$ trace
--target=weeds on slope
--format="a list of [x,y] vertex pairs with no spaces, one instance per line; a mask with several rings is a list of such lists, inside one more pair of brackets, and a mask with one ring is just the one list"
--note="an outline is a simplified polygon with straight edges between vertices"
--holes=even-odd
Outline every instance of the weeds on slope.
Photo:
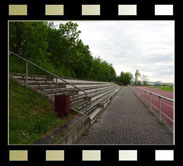
[[21,86],[16,83],[15,83],[10,80],[9,83],[9,144],[31,144],[51,130],[56,128],[67,123],[68,119],[75,117],[75,113],[70,113],[68,118],[61,119],[57,117],[54,111],[54,105],[44,97],[37,94]]

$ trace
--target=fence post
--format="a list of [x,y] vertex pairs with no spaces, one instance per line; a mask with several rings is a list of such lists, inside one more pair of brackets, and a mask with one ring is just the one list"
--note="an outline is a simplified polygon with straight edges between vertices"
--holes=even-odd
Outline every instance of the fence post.
[[150,109],[152,112],[152,94],[150,92]]
[[144,91],[142,89],[142,100],[144,103]]
[[28,62],[26,60],[26,87],[28,84]]
[[159,108],[160,118],[160,122],[162,120],[161,113],[161,96],[159,96]]
[[139,89],[139,97],[141,100],[141,89]]
[[144,91],[145,93],[145,99],[144,97],[145,101],[144,100],[145,104],[146,105],[147,105],[146,96],[146,91]]

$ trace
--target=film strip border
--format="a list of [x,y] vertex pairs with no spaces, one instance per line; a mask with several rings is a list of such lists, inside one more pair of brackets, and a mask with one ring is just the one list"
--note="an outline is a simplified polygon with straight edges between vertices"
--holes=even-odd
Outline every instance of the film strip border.
[[[90,150],[83,150],[87,147],[67,147],[55,149],[56,148],[46,147],[31,147],[26,149],[26,147],[19,148],[13,147],[14,148],[9,147],[10,150],[7,150],[6,157],[8,164],[6,165],[33,165],[29,163],[35,162],[36,159],[40,157],[39,161],[37,160],[38,165],[50,165],[55,165],[52,163],[67,163],[75,161],[78,163],[82,162],[89,162],[96,161],[102,164],[105,159],[106,164],[110,159],[113,163],[123,162],[140,162],[144,161],[158,163],[164,161],[172,162],[176,161],[176,150],[173,150],[173,147],[168,147],[169,149],[161,147],[161,149],[154,149],[148,148],[144,151],[141,147],[132,149],[131,147],[125,149],[124,151],[125,147],[121,148],[123,150],[118,150],[114,148],[111,152],[111,148],[100,148],[93,150],[93,148]],[[29,16],[34,16],[40,18],[49,18],[64,19],[71,18],[67,16],[77,16],[80,18],[84,18],[89,19],[94,17],[97,18],[103,18],[107,17],[110,19],[117,16],[120,20],[127,16],[127,19],[134,18],[143,18],[147,12],[147,16],[146,18],[150,17],[163,19],[167,17],[170,18],[174,18],[175,14],[175,6],[172,2],[165,4],[164,1],[160,3],[149,4],[151,5],[136,3],[115,3],[111,5],[112,9],[110,13],[110,4],[106,5],[96,2],[92,3],[84,3],[76,4],[76,9],[70,12],[74,7],[69,3],[63,2],[61,1],[57,3],[49,4],[53,2],[42,4],[23,3],[22,1],[15,1],[8,4],[8,10],[7,14],[10,19],[19,18],[29,18]],[[69,4],[73,7],[69,10]],[[144,159],[144,155],[149,157],[145,158]],[[36,6],[34,14],[34,6]],[[107,158],[110,154],[111,158]],[[76,10],[76,15],[73,14]],[[145,5],[147,7],[145,10]]]
[[8,5],[7,15],[8,15],[10,19],[18,18],[45,19],[90,19],[94,18],[95,19],[125,19],[125,18],[129,19],[133,18],[134,19],[142,19],[147,18],[161,19],[168,18],[173,19],[175,15],[175,3],[173,0],[159,1],[155,0],[146,2],[136,0],[130,1],[125,0],[123,1],[116,1],[118,0],[111,1],[111,3],[100,0],[96,1],[96,0],[91,1],[85,0],[86,1],[80,0],[71,2],[71,0],[65,1],[64,0],[56,1],[43,1],[35,3],[35,2],[26,0],[28,1],[9,1],[7,5]]
[[[42,150],[41,152],[42,154],[40,158],[42,163],[47,162],[61,162],[61,163],[69,161],[73,161],[74,157],[72,156],[77,152],[73,150],[73,155],[67,150],[52,150],[48,149],[50,150]],[[139,161],[144,160],[144,158],[143,153],[139,153],[138,150],[134,150],[132,149],[130,150],[116,150],[115,153],[111,154],[110,153],[111,157],[110,159],[114,159],[113,161],[121,162],[124,161]],[[80,156],[77,160],[82,162],[89,161],[95,161],[102,162],[104,159],[106,162],[106,155],[107,153],[103,150],[77,150],[78,155]],[[9,150],[9,154],[8,155],[10,164],[11,163],[13,163],[30,162],[28,161],[34,159],[34,151],[32,150]],[[170,161],[168,162],[174,161],[174,150],[169,150],[165,149],[167,150],[156,150],[152,151],[153,155],[151,153],[151,160],[148,161],[151,161],[157,162],[160,161]]]
[[[95,5],[89,4],[83,4],[85,5],[81,5],[81,15],[84,16],[100,16],[101,14],[101,5],[99,4],[93,4]],[[9,4],[9,16],[25,16],[29,15],[28,10],[29,6],[26,4]],[[46,4],[45,6],[44,4],[45,10],[45,16],[63,16],[65,12],[64,13],[64,8],[65,8],[64,4]],[[172,16],[174,15],[173,4],[155,4],[154,7],[154,15],[157,16]],[[119,4],[118,7],[118,16],[137,16],[138,11],[137,10],[137,4]]]

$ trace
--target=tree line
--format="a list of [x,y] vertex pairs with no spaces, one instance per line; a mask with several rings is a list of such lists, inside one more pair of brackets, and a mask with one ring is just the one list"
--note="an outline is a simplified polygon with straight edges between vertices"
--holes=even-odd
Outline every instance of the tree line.
[[[49,71],[62,77],[69,78],[83,79],[87,80],[108,81],[113,81],[119,84],[124,85],[130,84],[130,82],[133,76],[130,72],[122,72],[118,77],[115,70],[111,64],[103,60],[99,57],[93,57],[91,52],[89,46],[83,43],[83,42],[79,37],[82,32],[78,28],[78,23],[68,22],[64,24],[60,23],[58,27],[55,26],[53,22],[9,22],[9,50],[10,50],[44,68]],[[13,56],[10,56],[9,61],[10,65],[9,66],[10,72],[25,73],[25,62]],[[47,74],[31,65],[29,65],[29,74]]]
[[[110,81],[116,79],[116,73],[112,65],[98,57],[93,57],[91,52],[89,46],[83,43],[83,42],[79,37],[81,31],[78,30],[78,24],[72,22],[68,22],[64,24],[59,24],[58,28],[55,27],[53,22],[9,22],[9,49],[14,52],[42,67],[62,77],[81,79],[103,81]],[[10,56],[10,72],[14,72],[25,73],[25,66],[23,62],[15,57]],[[29,73],[36,74],[41,74],[41,71],[37,71],[36,67],[29,65]]]

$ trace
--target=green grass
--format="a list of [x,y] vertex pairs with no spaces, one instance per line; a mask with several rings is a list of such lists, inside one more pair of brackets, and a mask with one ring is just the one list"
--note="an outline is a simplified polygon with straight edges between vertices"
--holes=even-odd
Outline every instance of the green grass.
[[155,87],[153,86],[149,86],[147,87],[154,88],[155,88],[159,90],[163,90],[173,92],[173,86],[159,86]]
[[[44,97],[37,94],[15,83],[10,80],[9,83],[9,144],[31,144],[33,143],[48,132],[53,129],[65,124],[67,122],[67,118],[62,119],[58,118],[54,112],[54,105]],[[76,115],[74,113],[69,115],[69,119],[70,118]]]
[[158,85],[157,89],[162,90],[173,92],[173,86],[161,86],[163,87],[159,86]]

